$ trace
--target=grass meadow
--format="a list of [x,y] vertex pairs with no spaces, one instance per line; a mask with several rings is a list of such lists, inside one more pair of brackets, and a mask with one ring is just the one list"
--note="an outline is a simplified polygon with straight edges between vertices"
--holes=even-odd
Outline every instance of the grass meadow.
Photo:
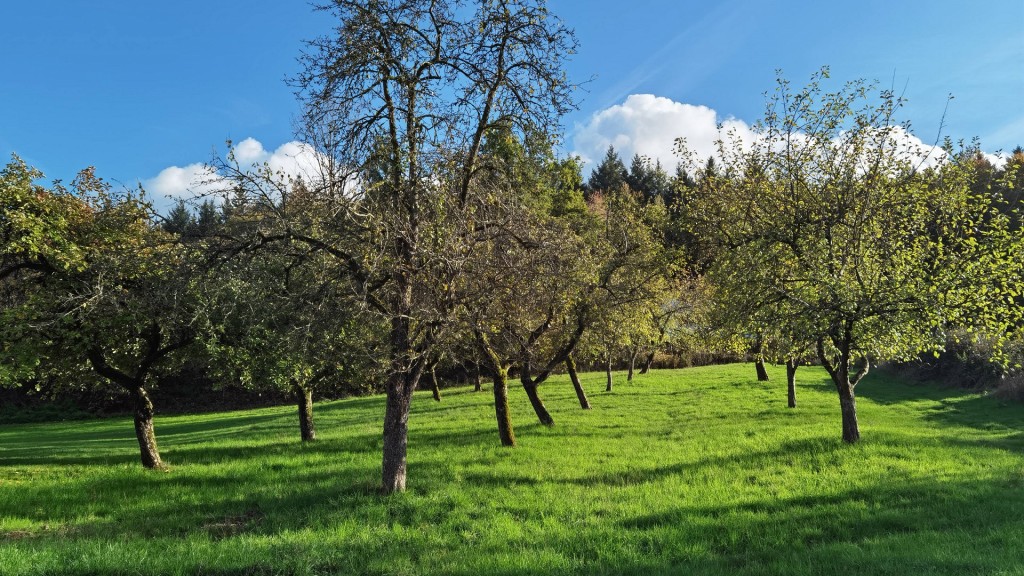
[[873,374],[857,388],[862,443],[850,446],[841,443],[838,398],[823,369],[803,367],[798,373],[798,409],[787,409],[784,369],[770,367],[772,382],[756,383],[752,364],[651,372],[628,384],[619,372],[614,393],[604,393],[603,373],[582,375],[594,409],[581,411],[566,377],[556,377],[540,389],[558,424],[551,429],[538,425],[521,388],[511,389],[518,448],[499,447],[490,390],[447,389],[441,404],[418,392],[410,423],[408,492],[387,498],[378,495],[383,397],[368,397],[318,404],[316,410],[318,442],[302,446],[292,406],[216,414],[157,417],[156,431],[168,472],[146,472],[140,466],[130,418],[0,427],[0,574],[408,574],[499,575],[542,574],[951,574],[1024,575],[1024,406],[954,390],[912,384]]

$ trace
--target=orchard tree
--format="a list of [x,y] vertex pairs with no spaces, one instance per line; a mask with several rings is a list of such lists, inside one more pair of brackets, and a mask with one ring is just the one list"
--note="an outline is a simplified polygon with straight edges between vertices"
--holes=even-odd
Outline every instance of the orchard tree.
[[[462,265],[482,224],[474,215],[491,199],[477,196],[472,184],[480,168],[481,146],[494,130],[557,132],[560,118],[572,105],[573,88],[563,73],[563,62],[577,47],[573,33],[538,0],[515,1],[479,0],[469,3],[441,0],[331,0],[317,7],[335,18],[333,33],[311,40],[300,58],[302,71],[291,80],[302,102],[301,133],[318,157],[318,165],[305,181],[318,205],[310,218],[295,219],[268,209],[240,243],[251,249],[287,238],[303,242],[331,256],[339,280],[347,280],[362,305],[388,327],[385,392],[387,396],[383,430],[382,491],[386,494],[405,490],[408,423],[413,393],[451,322]],[[251,171],[229,160],[219,166],[238,202],[273,202],[288,190],[263,170]]]
[[17,160],[4,171],[4,196],[14,201],[4,203],[3,222],[13,241],[5,247],[5,276],[16,278],[23,288],[4,311],[4,322],[0,328],[5,358],[30,359],[31,375],[55,396],[65,389],[112,384],[130,396],[133,402],[135,430],[145,468],[162,468],[153,425],[154,410],[148,391],[160,371],[172,368],[195,338],[196,301],[189,254],[152,223],[148,205],[133,192],[116,193],[90,169],[81,172],[67,189],[59,184],[49,191],[30,183],[40,175]]
[[579,230],[594,220],[586,215],[577,161],[556,158],[551,142],[531,133],[522,139],[507,130],[491,134],[484,144],[480,170],[472,184],[480,194],[497,200],[482,206],[477,215],[479,224],[463,278],[459,281],[461,330],[473,334],[479,351],[495,381],[493,387],[500,439],[504,445],[515,445],[507,394],[509,370],[515,368],[540,423],[550,426],[555,422],[539,395],[539,388],[556,368],[567,362],[588,322],[589,296],[596,288],[595,261]]
[[[719,139],[717,176],[703,179],[689,210],[700,231],[720,245],[709,274],[726,299],[785,312],[773,318],[783,334],[800,335],[813,342],[817,357],[830,375],[840,398],[843,440],[854,443],[860,438],[854,390],[875,362],[910,358],[942,346],[951,325],[969,321],[979,329],[1000,329],[1011,275],[1020,273],[1020,262],[1010,259],[1012,238],[1006,231],[1007,218],[995,212],[989,197],[973,193],[955,156],[924,147],[910,135],[909,126],[893,123],[903,100],[864,81],[854,81],[829,94],[820,87],[829,74],[824,68],[805,89],[794,90],[781,78],[751,141],[741,141],[736,134],[723,133]],[[679,141],[681,152],[688,158],[685,140]]]
[[[277,391],[292,397],[297,404],[300,437],[303,442],[316,440],[313,412],[313,395],[328,392],[350,394],[375,390],[378,373],[376,343],[381,340],[381,328],[361,313],[346,286],[337,282],[330,257],[299,241],[281,241],[263,250],[243,253],[215,265],[203,287],[204,298],[207,302],[206,342],[217,366],[211,368],[231,380],[253,389]],[[224,227],[231,228],[230,219]]]

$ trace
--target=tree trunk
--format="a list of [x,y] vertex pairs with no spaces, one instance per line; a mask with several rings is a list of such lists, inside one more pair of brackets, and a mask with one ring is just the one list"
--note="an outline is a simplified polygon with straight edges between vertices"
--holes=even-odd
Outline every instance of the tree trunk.
[[817,344],[817,353],[822,365],[830,375],[838,391],[842,415],[843,441],[849,443],[857,443],[860,438],[859,428],[857,420],[854,388],[868,372],[870,368],[870,360],[867,356],[863,358],[863,364],[852,379],[850,375],[852,340],[854,321],[849,319],[843,327],[842,338],[833,337],[833,341],[839,350],[839,355],[837,361],[831,361],[825,351],[823,338],[819,338]]
[[648,373],[652,366],[656,353],[657,352],[653,351],[648,354],[646,358],[643,366],[640,371],[641,376]]
[[476,362],[474,372],[474,391],[478,392],[482,391],[482,381],[480,364]]
[[554,426],[555,422],[545,406],[538,393],[538,386],[535,384],[528,384],[524,382],[524,387],[533,408],[540,422],[546,426]]
[[406,476],[408,423],[411,406],[412,395],[416,382],[412,379],[417,375],[398,372],[389,376],[384,421],[382,481],[382,493],[387,494],[404,491],[406,486]]
[[316,440],[316,436],[313,417],[313,407],[312,390],[309,388],[304,388],[296,384],[293,389],[296,395],[298,409],[299,423],[302,442],[308,442]]
[[766,370],[764,362],[762,358],[758,357],[755,361],[755,365],[757,377],[757,380],[762,382],[769,381],[769,376]]
[[134,423],[136,434],[140,449],[142,466],[149,469],[159,469],[164,467],[158,451],[153,423],[154,412],[152,403],[144,387],[139,385],[131,390],[134,406]]
[[439,384],[436,374],[436,364],[432,364],[430,367],[430,371],[431,387],[433,397],[436,402],[441,402],[441,395],[440,391]]
[[606,360],[606,377],[607,381],[606,388],[606,392],[611,392],[613,389],[612,364],[612,358],[609,353]]
[[579,379],[576,369],[576,365],[574,360],[571,355],[565,361],[566,367],[580,404],[582,409],[587,410],[591,409],[588,399]]
[[787,372],[788,408],[795,408],[797,405],[796,399],[795,376],[796,372],[799,365],[796,359],[790,358],[787,362],[786,366]]
[[495,404],[495,408],[499,437],[502,445],[511,447],[516,445],[513,427],[510,412],[508,398],[508,370],[507,366],[500,366],[495,372],[493,380],[493,389]]
[[848,382],[844,385],[836,385],[839,392],[840,403],[842,414],[842,437],[844,442],[850,443],[854,443],[858,442],[860,438],[859,427],[857,419],[854,389]]
[[639,349],[636,349],[631,352],[629,360],[628,372],[627,377],[627,382],[632,382],[634,374],[635,368],[635,364],[636,358],[639,353]]

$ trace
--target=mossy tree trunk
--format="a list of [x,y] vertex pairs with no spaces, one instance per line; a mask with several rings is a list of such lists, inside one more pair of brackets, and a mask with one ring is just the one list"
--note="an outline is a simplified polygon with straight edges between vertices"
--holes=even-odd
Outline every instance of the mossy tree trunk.
[[[502,445],[511,447],[516,445],[508,398],[508,385],[509,365],[499,357],[497,351],[493,348],[487,335],[480,331],[476,331],[475,336],[478,345],[489,365],[489,370],[493,375],[493,384],[494,404],[499,438]],[[477,363],[477,377],[480,373],[480,363]]]
[[494,370],[493,389],[495,404],[495,411],[500,442],[504,446],[511,447],[516,445],[515,437],[510,413],[508,397],[508,365],[503,365]]
[[159,469],[164,467],[158,451],[153,421],[154,413],[153,405],[144,386],[137,386],[130,391],[133,400],[134,414],[134,424],[137,440],[139,445],[142,465],[149,469]]

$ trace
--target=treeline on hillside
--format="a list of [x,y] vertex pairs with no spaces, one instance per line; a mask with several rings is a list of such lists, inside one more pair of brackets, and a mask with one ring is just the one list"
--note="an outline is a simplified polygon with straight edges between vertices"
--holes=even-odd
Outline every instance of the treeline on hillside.
[[859,81],[825,93],[826,70],[798,91],[781,79],[751,142],[723,132],[714,159],[694,158],[680,134],[680,164],[670,176],[661,165],[636,156],[628,169],[612,148],[585,183],[579,159],[557,153],[559,118],[576,103],[562,63],[577,47],[573,33],[537,0],[504,10],[482,2],[471,15],[442,3],[411,1],[369,10],[360,3],[338,0],[329,5],[338,23],[331,35],[313,39],[300,58],[304,70],[290,81],[301,98],[301,136],[316,153],[317,163],[301,178],[238,162],[231,152],[211,165],[221,189],[194,208],[181,203],[165,216],[154,215],[140,192],[115,190],[88,169],[69,184],[39,185],[42,174],[15,157],[0,174],[0,300],[0,384],[30,386],[51,397],[111,389],[131,402],[143,465],[161,468],[150,390],[160,379],[189,369],[216,384],[286,394],[297,404],[301,439],[314,440],[313,399],[325,394],[384,392],[382,491],[404,491],[409,413],[413,392],[426,383],[441,402],[438,373],[490,380],[499,442],[516,445],[507,394],[517,381],[543,425],[557,421],[543,403],[542,386],[555,371],[568,371],[584,410],[591,402],[575,373],[580,364],[604,366],[611,392],[613,367],[626,366],[630,379],[660,359],[744,354],[789,365],[791,406],[797,406],[792,380],[799,366],[812,360],[826,367],[839,393],[844,441],[858,440],[854,387],[875,363],[940,352],[952,341],[985,343],[994,364],[1008,370],[1017,362],[1008,352],[1021,327],[1020,149],[1001,167],[991,165],[974,145],[926,155],[907,148],[897,97]]

